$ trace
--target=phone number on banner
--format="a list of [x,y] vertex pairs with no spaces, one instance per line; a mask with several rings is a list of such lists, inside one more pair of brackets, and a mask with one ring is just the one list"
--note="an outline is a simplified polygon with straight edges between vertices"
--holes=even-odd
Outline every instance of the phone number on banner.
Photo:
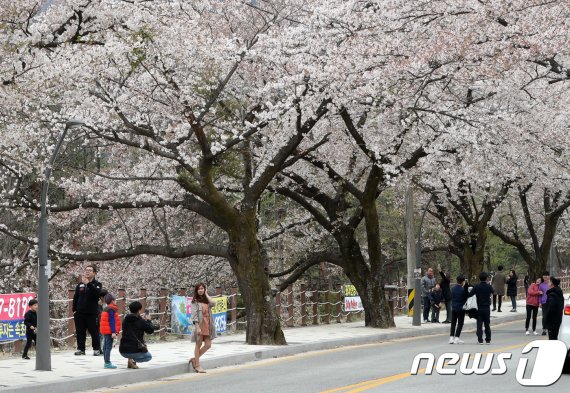
[[17,294],[8,294],[0,295],[0,321],[10,321],[19,320],[23,319],[25,314],[28,310],[28,302],[36,297],[35,293],[19,293]]

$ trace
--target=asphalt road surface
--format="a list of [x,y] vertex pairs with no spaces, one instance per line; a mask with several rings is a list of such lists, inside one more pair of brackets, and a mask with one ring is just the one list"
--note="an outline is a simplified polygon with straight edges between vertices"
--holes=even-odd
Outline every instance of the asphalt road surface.
[[[492,326],[492,345],[477,345],[474,330],[466,330],[462,335],[464,345],[448,345],[448,335],[437,335],[307,353],[293,356],[250,363],[242,365],[209,370],[207,374],[186,374],[151,382],[101,389],[96,392],[129,392],[146,393],[169,392],[232,393],[251,392],[270,393],[311,392],[330,393],[385,392],[443,393],[452,392],[498,392],[502,393],[523,391],[556,392],[568,391],[570,386],[570,375],[564,374],[553,385],[546,387],[524,387],[517,382],[516,371],[520,358],[526,356],[529,360],[524,378],[530,378],[538,349],[521,356],[523,346],[534,340],[545,340],[542,336],[525,336],[523,327],[524,321]],[[418,375],[411,375],[412,363],[417,354],[426,352],[434,353],[436,362],[441,353],[455,352],[470,359],[471,365],[476,352],[482,353],[481,367],[489,356],[493,356],[491,371],[483,375],[464,375],[459,373],[459,363],[455,366],[447,366],[448,369],[456,369],[456,375],[440,375],[434,370],[431,375],[425,375],[426,361],[421,361]],[[493,369],[499,368],[498,353],[511,353],[512,357],[504,361],[508,371],[501,375],[492,375]],[[151,368],[151,363],[143,366]]]

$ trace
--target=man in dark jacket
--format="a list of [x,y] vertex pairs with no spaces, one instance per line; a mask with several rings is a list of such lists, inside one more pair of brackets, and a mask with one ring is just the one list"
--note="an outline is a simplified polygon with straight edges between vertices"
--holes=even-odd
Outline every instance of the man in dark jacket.
[[548,329],[548,334],[549,340],[556,340],[559,332],[560,326],[562,322],[562,318],[564,307],[564,296],[562,291],[559,287],[560,281],[557,277],[550,277],[550,288],[547,292],[547,300],[543,307],[543,312],[545,313],[543,321],[545,329]]
[[151,324],[150,317],[146,314],[142,314],[142,303],[135,301],[128,305],[130,313],[125,316],[122,325],[122,336],[120,342],[119,351],[122,356],[128,359],[127,368],[138,369],[137,362],[149,362],[153,357],[146,347],[144,340],[144,333],[152,334],[156,328]]
[[441,278],[440,285],[445,304],[446,312],[446,320],[442,323],[451,323],[451,318],[452,312],[451,301],[452,295],[451,297],[450,280],[449,275],[442,269],[440,264],[438,264],[438,268]]
[[492,285],[494,289],[495,293],[493,295],[493,306],[492,311],[495,311],[497,308],[497,299],[498,301],[498,312],[502,312],[501,310],[502,302],[502,298],[505,294],[506,277],[503,272],[504,267],[500,264],[498,267],[498,272],[493,276]]
[[462,344],[465,342],[459,338],[464,324],[465,312],[463,308],[466,302],[469,292],[466,280],[464,276],[461,275],[457,277],[457,284],[452,289],[452,314],[450,335],[449,344]]
[[429,297],[429,295],[435,286],[436,282],[433,272],[433,268],[428,268],[426,275],[421,279],[421,286],[423,305],[423,315],[424,323],[429,322],[428,317],[429,319],[429,314],[431,303]]
[[473,287],[474,288],[469,292],[468,297],[476,295],[477,303],[477,336],[479,344],[483,344],[483,324],[485,329],[485,344],[490,344],[491,340],[490,318],[491,308],[491,297],[494,292],[493,287],[487,283],[488,276],[486,272],[481,272],[479,275],[480,283]]
[[100,346],[99,333],[97,327],[97,322],[99,311],[98,305],[102,284],[94,278],[97,272],[96,267],[92,265],[87,265],[81,283],[76,286],[75,294],[74,294],[72,311],[73,311],[76,332],[77,346],[78,349],[74,355],[85,355],[86,332],[88,331],[92,339],[92,345],[94,352],[94,356],[103,355]]

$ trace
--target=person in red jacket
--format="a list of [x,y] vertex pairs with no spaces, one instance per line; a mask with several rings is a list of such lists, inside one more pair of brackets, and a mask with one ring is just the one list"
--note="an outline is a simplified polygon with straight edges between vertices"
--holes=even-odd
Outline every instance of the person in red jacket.
[[101,314],[100,323],[100,331],[104,338],[104,368],[109,369],[115,369],[118,367],[112,363],[110,359],[111,350],[113,346],[113,342],[121,328],[121,322],[118,313],[118,308],[116,302],[116,298],[111,294],[109,293],[103,297],[106,305]]
[[537,320],[537,316],[539,305],[540,298],[542,295],[542,291],[540,290],[540,286],[543,281],[542,276],[536,279],[535,283],[531,284],[527,291],[526,304],[526,320],[525,325],[526,335],[530,335],[529,325],[531,316],[532,313],[533,333],[534,335],[538,335],[536,328]]

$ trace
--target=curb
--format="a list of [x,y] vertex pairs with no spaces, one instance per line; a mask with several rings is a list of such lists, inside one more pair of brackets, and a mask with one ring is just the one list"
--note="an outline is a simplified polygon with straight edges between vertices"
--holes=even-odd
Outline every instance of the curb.
[[[449,324],[444,324],[422,329],[418,328],[404,328],[397,331],[373,334],[369,336],[334,339],[320,342],[282,346],[244,354],[220,356],[215,358],[202,360],[204,367],[210,369],[242,364],[249,362],[294,355],[306,352],[324,350],[348,346],[377,343],[397,339],[418,337],[446,333],[449,329]],[[89,376],[73,378],[61,381],[47,382],[39,386],[35,383],[12,388],[0,389],[1,393],[36,393],[40,391],[44,393],[67,393],[105,388],[110,388],[114,386],[151,381],[186,373],[190,371],[189,364],[185,362],[146,368],[139,370],[122,370],[116,373],[103,376]],[[525,315],[521,312],[514,315],[491,319],[497,324],[511,322],[525,319]],[[469,329],[470,325],[465,325],[464,329]],[[81,386],[81,390],[76,389]]]

